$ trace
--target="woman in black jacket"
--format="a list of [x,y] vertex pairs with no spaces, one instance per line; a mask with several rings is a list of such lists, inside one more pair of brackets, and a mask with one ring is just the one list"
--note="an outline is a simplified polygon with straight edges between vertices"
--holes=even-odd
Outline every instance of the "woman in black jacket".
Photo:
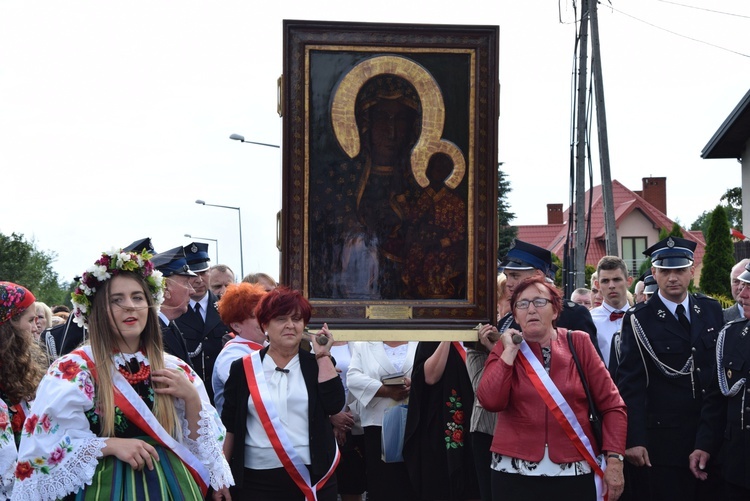
[[314,338],[314,355],[299,348],[304,328],[311,316],[311,305],[298,291],[282,287],[269,292],[261,301],[256,310],[256,316],[270,343],[268,347],[233,362],[225,388],[225,402],[221,417],[227,429],[224,451],[231,465],[240,499],[267,500],[304,500],[311,491],[315,490],[319,501],[335,501],[337,496],[335,469],[340,456],[328,416],[340,411],[345,401],[343,385],[330,357],[329,349],[332,343],[321,344],[317,340],[332,337],[326,326]]

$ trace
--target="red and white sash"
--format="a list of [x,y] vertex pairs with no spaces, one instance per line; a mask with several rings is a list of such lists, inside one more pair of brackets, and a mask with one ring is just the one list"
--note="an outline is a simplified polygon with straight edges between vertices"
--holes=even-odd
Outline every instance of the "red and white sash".
[[[153,439],[176,454],[189,470],[205,497],[210,483],[210,475],[205,465],[185,446],[173,438],[161,425],[143,400],[119,371],[114,371],[113,378],[115,405],[122,411],[126,418]],[[97,376],[94,362],[88,351],[90,347],[84,347],[73,352],[85,360],[95,380]]]
[[459,341],[452,341],[452,344],[465,364],[466,362],[466,357],[467,357],[465,348],[464,347]]
[[530,380],[552,414],[560,424],[567,435],[595,473],[595,480],[597,499],[607,499],[603,494],[603,488],[602,481],[606,464],[605,460],[598,462],[590,442],[583,430],[574,412],[569,405],[525,340],[519,346],[519,360]]
[[245,339],[238,336],[233,338],[226,343],[222,349],[222,351],[233,345],[243,345],[250,349],[250,350],[255,351],[262,349],[263,345],[253,341]]
[[317,501],[317,490],[322,488],[334,472],[340,459],[340,452],[337,445],[334,459],[328,471],[316,484],[312,485],[309,471],[304,463],[297,453],[284,429],[270,395],[263,369],[259,350],[242,358],[251,399],[257,411],[262,424],[275,451],[286,471],[304,494],[307,501]]

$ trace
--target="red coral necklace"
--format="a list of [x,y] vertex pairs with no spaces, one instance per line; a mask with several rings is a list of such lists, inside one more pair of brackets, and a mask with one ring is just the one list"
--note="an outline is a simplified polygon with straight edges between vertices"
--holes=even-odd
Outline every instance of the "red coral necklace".
[[150,377],[150,365],[145,365],[142,361],[140,364],[140,369],[136,373],[132,373],[130,370],[118,365],[118,370],[125,378],[131,385],[143,382]]
[[138,371],[134,373],[130,372],[129,363],[127,368],[122,366],[118,364],[117,369],[130,384],[132,385],[143,382],[150,377],[150,366],[140,362],[140,367]]

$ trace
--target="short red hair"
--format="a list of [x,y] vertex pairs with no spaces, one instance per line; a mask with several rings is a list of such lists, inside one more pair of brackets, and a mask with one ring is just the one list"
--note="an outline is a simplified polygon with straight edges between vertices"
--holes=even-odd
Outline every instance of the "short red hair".
[[218,302],[217,306],[222,322],[231,328],[231,324],[235,322],[240,323],[247,319],[255,317],[255,310],[258,304],[266,293],[264,287],[259,284],[244,283],[232,284],[228,285],[226,291]]
[[267,326],[272,319],[284,315],[295,313],[299,313],[303,319],[306,326],[311,318],[312,308],[308,300],[298,291],[285,286],[281,286],[267,293],[261,300],[256,309],[256,315],[258,322],[263,329]]
[[[537,276],[524,279],[520,284],[516,286],[510,299],[511,311],[515,312],[515,306],[521,294],[528,288],[534,285],[540,286],[548,291],[550,298],[550,303],[558,319],[562,311],[562,296],[558,289],[544,278]],[[555,321],[553,321],[553,325],[555,325]]]

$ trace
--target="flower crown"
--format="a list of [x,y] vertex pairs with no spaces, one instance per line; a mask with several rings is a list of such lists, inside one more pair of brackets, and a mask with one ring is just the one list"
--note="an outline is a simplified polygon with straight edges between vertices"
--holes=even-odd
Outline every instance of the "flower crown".
[[155,269],[150,260],[152,256],[148,251],[144,250],[140,253],[130,252],[114,249],[109,252],[104,252],[96,262],[84,272],[75,290],[71,295],[73,308],[74,321],[81,327],[88,327],[88,318],[91,308],[91,300],[99,288],[108,280],[122,271],[134,272],[144,278],[156,305],[160,306],[164,300],[164,288],[162,272]]

